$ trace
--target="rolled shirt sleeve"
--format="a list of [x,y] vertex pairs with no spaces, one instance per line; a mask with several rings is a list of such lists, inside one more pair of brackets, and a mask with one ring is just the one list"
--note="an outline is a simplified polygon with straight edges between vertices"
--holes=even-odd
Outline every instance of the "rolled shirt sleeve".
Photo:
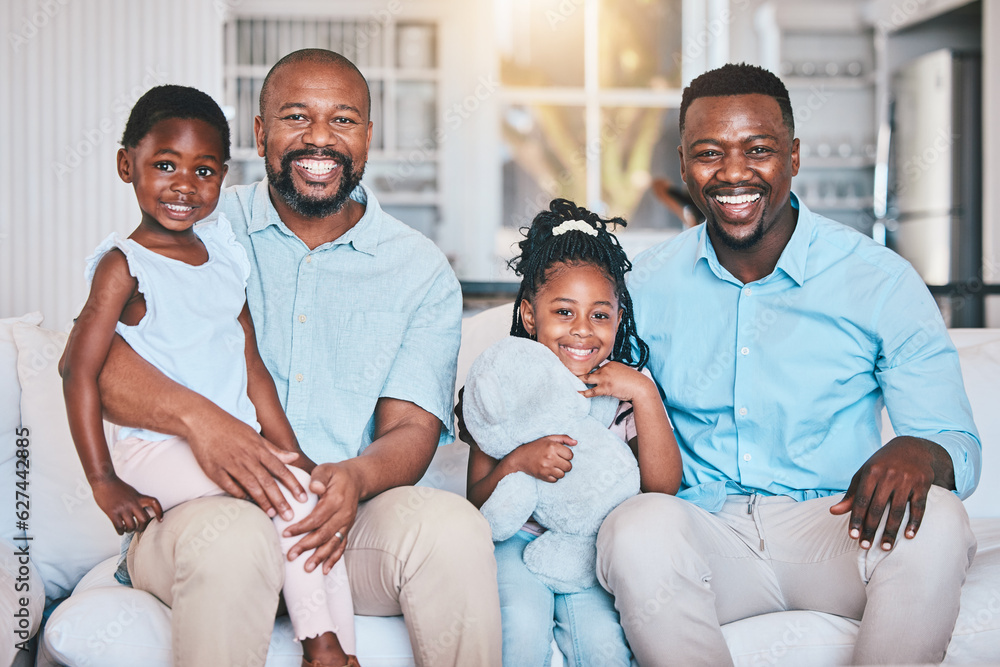
[[925,438],[940,445],[948,452],[953,462],[957,495],[967,498],[977,487],[981,470],[982,448],[962,378],[958,354],[949,337],[937,305],[914,269],[907,267],[885,293],[883,305],[872,328],[879,335],[880,353],[876,361],[876,378],[883,392],[886,407],[896,435]]

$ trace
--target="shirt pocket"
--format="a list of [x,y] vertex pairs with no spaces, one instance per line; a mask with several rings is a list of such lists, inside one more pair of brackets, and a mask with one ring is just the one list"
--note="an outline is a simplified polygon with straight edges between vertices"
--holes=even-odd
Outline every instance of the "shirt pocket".
[[339,371],[339,389],[370,398],[379,397],[399,352],[408,321],[408,316],[398,313],[374,311],[343,313],[339,319],[335,364]]

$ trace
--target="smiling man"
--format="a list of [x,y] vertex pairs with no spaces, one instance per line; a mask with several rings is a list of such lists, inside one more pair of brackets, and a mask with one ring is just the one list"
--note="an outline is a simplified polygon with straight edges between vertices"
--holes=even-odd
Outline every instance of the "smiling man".
[[[417,665],[499,665],[500,619],[493,546],[486,520],[464,498],[434,489],[413,487],[427,467],[438,444],[452,439],[452,408],[462,305],[459,285],[444,255],[432,242],[382,211],[372,191],[360,184],[372,135],[368,83],[350,60],[330,51],[307,49],[284,56],[264,79],[255,129],[258,152],[265,160],[267,180],[225,190],[219,204],[253,265],[246,292],[259,348],[304,455],[316,463],[309,483],[320,499],[310,516],[287,530],[302,539],[288,553],[290,560],[312,549],[305,566],[330,568],[337,558],[344,557],[356,612],[368,616],[404,615]],[[180,665],[263,665],[282,583],[281,551],[268,515],[288,507],[275,478],[294,491],[300,487],[261,436],[209,402],[155,372],[120,341],[113,347],[101,377],[102,399],[113,421],[186,437],[205,473],[236,498],[251,497],[259,508],[241,500],[208,497],[182,504],[134,538],[127,554],[127,570],[134,582],[172,607],[174,663]],[[168,404],[175,419],[157,408]]]
[[[681,175],[707,222],[638,257],[630,277],[639,335],[650,345],[650,369],[661,389],[684,457],[683,485],[677,497],[646,493],[623,504],[606,520],[599,537],[599,578],[615,599],[628,640],[640,664],[723,665],[732,663],[720,626],[742,618],[779,610],[812,609],[861,620],[852,662],[863,664],[935,663],[943,659],[958,615],[960,591],[976,545],[960,498],[971,494],[979,478],[981,447],[962,382],[957,355],[932,297],[908,262],[863,235],[810,211],[790,190],[800,164],[788,91],[774,74],[750,65],[727,65],[696,78],[684,92],[680,111]],[[880,412],[885,404],[898,437],[880,446]]]

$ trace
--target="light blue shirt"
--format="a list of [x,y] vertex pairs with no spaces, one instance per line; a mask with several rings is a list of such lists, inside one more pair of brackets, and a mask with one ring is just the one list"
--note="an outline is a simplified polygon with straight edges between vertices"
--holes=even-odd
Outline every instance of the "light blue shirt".
[[311,250],[282,222],[270,200],[266,181],[224,190],[217,209],[228,217],[238,240],[246,248],[252,267],[247,294],[262,359],[273,377],[282,404],[304,452],[316,462],[336,462],[356,456],[373,441],[375,404],[381,396],[410,401],[443,421],[440,445],[453,440],[453,396],[461,331],[462,298],[459,284],[443,253],[431,241],[383,211],[371,190],[361,184],[351,196],[367,207],[361,221],[337,239]]
[[967,498],[979,481],[982,449],[963,385],[958,357],[933,298],[913,268],[899,256],[856,231],[811,212],[792,195],[799,212],[796,228],[771,274],[745,286],[720,264],[703,224],[639,255],[629,276],[638,332],[651,348],[650,369],[661,390],[683,455],[683,485],[678,495],[711,511],[718,511],[729,494],[763,493],[805,500],[845,491],[857,469],[880,447],[881,409],[885,405],[896,434],[927,438],[945,448],[953,460],[958,496]]

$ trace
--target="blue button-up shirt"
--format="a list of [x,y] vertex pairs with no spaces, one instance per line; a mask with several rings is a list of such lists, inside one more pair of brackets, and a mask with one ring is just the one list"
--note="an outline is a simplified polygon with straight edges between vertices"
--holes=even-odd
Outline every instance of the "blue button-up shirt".
[[683,454],[683,485],[679,495],[711,511],[719,510],[728,494],[782,494],[801,500],[845,492],[855,471],[880,447],[881,409],[885,405],[896,434],[927,438],[945,448],[953,460],[958,494],[966,498],[977,485],[981,464],[981,446],[962,381],[958,357],[933,298],[913,268],[899,256],[856,231],[809,211],[792,196],[799,213],[796,227],[772,274],[745,286],[720,264],[703,224],[639,255],[629,278],[638,332],[651,348],[650,369],[661,390]]
[[443,253],[429,240],[383,211],[371,190],[361,184],[351,196],[367,207],[359,222],[339,238],[310,250],[280,219],[269,197],[267,181],[226,189],[217,208],[231,220],[237,239],[246,249],[253,267],[246,291],[262,358],[274,379],[281,402],[304,452],[316,462],[339,461],[356,456],[373,441],[375,404],[381,396],[413,402],[442,421],[441,445],[452,440],[452,404],[461,329],[462,300],[459,284]]

